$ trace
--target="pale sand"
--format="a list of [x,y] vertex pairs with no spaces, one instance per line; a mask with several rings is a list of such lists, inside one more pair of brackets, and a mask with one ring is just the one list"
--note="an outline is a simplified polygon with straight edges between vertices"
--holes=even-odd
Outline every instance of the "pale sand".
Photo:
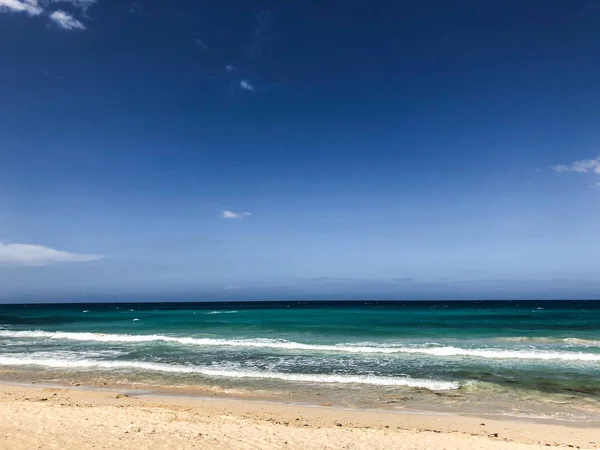
[[340,410],[325,406],[313,407],[263,403],[241,400],[159,397],[125,397],[114,392],[0,385],[0,449],[33,449],[40,448],[79,449],[98,448],[125,449],[181,449],[193,448],[218,449],[438,449],[532,449],[556,446],[579,448],[600,448],[600,428],[505,421],[447,415],[403,414],[354,410]]

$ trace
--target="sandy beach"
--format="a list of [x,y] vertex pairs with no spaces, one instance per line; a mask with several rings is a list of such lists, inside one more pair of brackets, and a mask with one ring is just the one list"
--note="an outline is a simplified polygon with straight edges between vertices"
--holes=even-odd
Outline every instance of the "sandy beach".
[[77,388],[56,388],[0,384],[0,448],[11,449],[53,448],[70,449],[93,448],[125,448],[148,449],[177,448],[252,449],[284,448],[295,449],[525,449],[556,447],[591,449],[600,448],[600,428],[583,424],[547,424],[441,414],[402,413],[339,409],[334,405],[302,406],[227,399],[128,395],[109,390],[96,390]]

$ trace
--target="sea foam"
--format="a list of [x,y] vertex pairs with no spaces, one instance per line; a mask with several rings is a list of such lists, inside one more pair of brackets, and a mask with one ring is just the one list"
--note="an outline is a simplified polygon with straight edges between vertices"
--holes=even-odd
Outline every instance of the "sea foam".
[[79,333],[69,332],[19,331],[0,330],[0,337],[13,338],[60,339],[79,341],[118,343],[136,343],[165,342],[183,345],[198,346],[221,346],[268,349],[353,353],[380,354],[420,354],[441,357],[466,357],[496,359],[508,359],[562,361],[595,362],[600,361],[600,354],[579,352],[542,350],[535,349],[519,350],[492,348],[465,348],[449,346],[368,345],[341,344],[329,345],[299,343],[285,340],[263,339],[223,339],[182,337],[159,335],[108,334],[84,332]]
[[593,347],[600,346],[600,340],[596,340],[579,338],[564,338],[542,337],[502,337],[500,338],[496,338],[496,340],[508,342],[522,342],[531,343],[554,344],[568,344],[574,346],[582,346]]
[[86,359],[67,359],[0,356],[0,365],[9,366],[40,366],[59,369],[115,369],[151,371],[181,374],[197,374],[212,377],[269,379],[298,382],[316,383],[361,384],[384,386],[401,386],[434,390],[454,390],[460,388],[459,383],[452,381],[444,381],[421,379],[415,379],[407,377],[388,377],[369,375],[319,374],[307,374],[274,372],[240,369],[234,369],[230,367],[174,365],[136,361],[101,361]]

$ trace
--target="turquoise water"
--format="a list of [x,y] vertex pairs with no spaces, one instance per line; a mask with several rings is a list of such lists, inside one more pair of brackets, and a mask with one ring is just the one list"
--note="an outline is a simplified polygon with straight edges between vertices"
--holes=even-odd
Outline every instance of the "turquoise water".
[[348,406],[367,407],[488,410],[501,414],[548,415],[579,420],[600,418],[600,302],[485,302],[373,302],[211,303],[12,305],[0,306],[0,372],[5,379],[82,382],[207,389],[229,393],[311,401],[331,401]]

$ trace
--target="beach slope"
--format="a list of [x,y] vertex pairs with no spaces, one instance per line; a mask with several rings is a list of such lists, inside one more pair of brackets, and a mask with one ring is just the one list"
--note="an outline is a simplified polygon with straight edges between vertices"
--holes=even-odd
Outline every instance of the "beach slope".
[[67,449],[95,448],[116,449],[210,448],[215,449],[421,449],[528,449],[553,447],[600,448],[600,429],[591,427],[540,424],[447,415],[406,414],[338,409],[326,406],[314,407],[218,399],[199,399],[153,396],[136,397],[105,391],[0,385],[0,448],[13,449],[56,448]]

